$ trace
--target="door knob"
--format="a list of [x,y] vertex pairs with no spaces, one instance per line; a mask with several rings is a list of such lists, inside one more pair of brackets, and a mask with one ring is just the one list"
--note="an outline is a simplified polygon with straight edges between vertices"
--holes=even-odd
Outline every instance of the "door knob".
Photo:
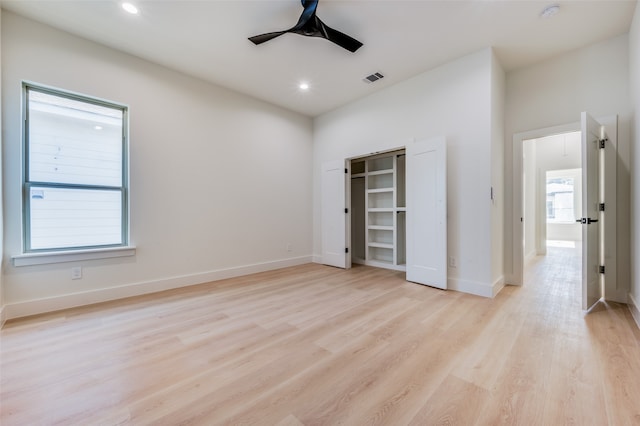
[[598,222],[598,219],[584,218],[580,219],[577,219],[576,222],[578,223],[585,224],[589,224],[593,223]]

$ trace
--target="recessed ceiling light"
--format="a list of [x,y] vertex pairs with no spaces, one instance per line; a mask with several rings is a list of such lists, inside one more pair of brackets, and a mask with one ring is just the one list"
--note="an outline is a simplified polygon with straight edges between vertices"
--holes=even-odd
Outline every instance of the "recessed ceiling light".
[[134,5],[131,3],[125,2],[121,5],[124,10],[131,14],[138,14],[139,12],[138,8]]
[[103,128],[103,127],[99,125],[95,125],[94,128],[96,130],[102,130]]
[[556,4],[552,5],[549,5],[540,13],[540,17],[545,18],[550,18],[556,15],[559,11],[560,10],[560,6]]
[[298,88],[302,91],[308,91],[310,87],[309,83],[305,82],[301,82],[298,86]]

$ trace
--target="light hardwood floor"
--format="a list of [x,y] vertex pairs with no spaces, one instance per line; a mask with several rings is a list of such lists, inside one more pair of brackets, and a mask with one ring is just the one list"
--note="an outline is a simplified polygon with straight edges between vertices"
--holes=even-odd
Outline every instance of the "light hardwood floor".
[[346,271],[318,265],[308,265],[8,322],[1,333],[0,396],[2,425],[230,424],[285,425],[488,425],[509,424],[532,425],[640,425],[640,333],[624,305],[602,303],[587,315],[581,312],[578,261],[572,249],[549,249],[554,256],[536,258],[527,273],[525,287],[507,287],[493,300],[450,291],[442,291],[405,282],[402,273],[361,266]]

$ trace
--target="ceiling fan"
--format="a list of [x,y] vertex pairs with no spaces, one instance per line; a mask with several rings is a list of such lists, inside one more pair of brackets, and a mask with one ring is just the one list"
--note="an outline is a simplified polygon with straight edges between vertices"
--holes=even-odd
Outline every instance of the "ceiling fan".
[[249,38],[250,41],[257,45],[263,43],[286,33],[293,33],[305,36],[324,38],[338,45],[351,52],[358,50],[363,44],[357,40],[341,32],[331,28],[324,24],[316,15],[318,0],[300,0],[304,9],[296,25],[290,29],[258,35]]

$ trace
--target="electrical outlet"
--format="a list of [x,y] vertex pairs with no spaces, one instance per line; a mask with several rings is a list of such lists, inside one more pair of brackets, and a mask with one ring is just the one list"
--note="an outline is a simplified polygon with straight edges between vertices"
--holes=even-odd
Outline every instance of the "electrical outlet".
[[82,267],[78,266],[79,267],[72,267],[71,270],[71,279],[74,280],[81,279],[82,277]]
[[449,258],[449,267],[451,268],[455,268],[457,267],[456,258],[452,256],[450,257]]
[[286,246],[286,250],[287,252],[291,252],[292,250],[292,245],[291,243],[287,243]]

